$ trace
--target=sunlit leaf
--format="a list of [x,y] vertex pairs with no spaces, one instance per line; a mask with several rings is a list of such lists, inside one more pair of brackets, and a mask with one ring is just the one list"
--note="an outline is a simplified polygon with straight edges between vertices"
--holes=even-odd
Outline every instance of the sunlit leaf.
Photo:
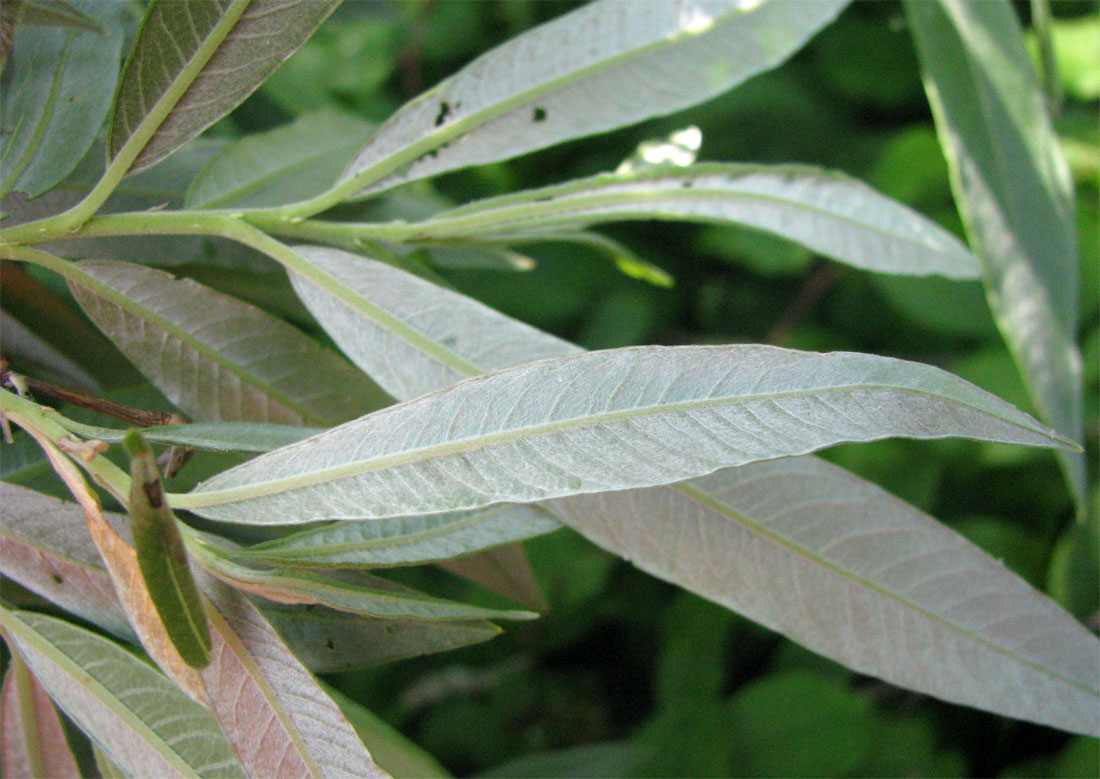
[[494,506],[475,511],[389,519],[331,523],[247,548],[235,553],[236,558],[277,565],[312,567],[389,567],[441,561],[480,551],[494,546],[533,537],[558,529],[560,524],[537,507],[520,506]]
[[110,759],[131,776],[199,776],[226,777],[245,776],[210,711],[189,699],[177,686],[152,667],[110,641],[55,618],[0,608],[0,621],[30,669],[66,714],[106,752]]
[[[1028,57],[1014,9],[1006,2],[967,3],[954,0],[908,1],[906,8],[922,63],[925,86],[951,173],[952,189],[973,248],[983,264],[983,278],[992,312],[1031,392],[1041,417],[1067,437],[1080,441],[1082,425],[1081,358],[1076,344],[1077,310],[1077,250],[1071,180],[1045,106],[1044,97]],[[1058,456],[1080,514],[1084,514],[1086,477],[1084,454],[1060,451]]]
[[214,713],[242,764],[254,776],[304,775],[334,777],[385,777],[386,773],[377,767],[341,712],[285,644],[265,618],[242,594],[212,581],[205,586],[216,609],[209,614],[214,644],[211,664],[201,673]]
[[406,105],[377,131],[343,175],[349,186],[377,190],[459,168],[505,159],[574,138],[598,133],[676,111],[715,96],[787,59],[846,6],[846,1],[761,0],[749,3],[732,0],[651,1],[641,4],[627,0],[602,0],[585,6],[524,33],[473,61],[464,69]]
[[177,279],[165,272],[131,264],[111,262],[83,262],[69,280],[75,297],[92,319],[169,399],[199,421],[244,421],[323,425],[344,421],[387,402],[383,393],[347,362],[291,326],[257,308],[186,279]]
[[323,519],[365,519],[473,508],[506,501],[526,502],[575,494],[663,484],[754,461],[805,453],[844,441],[868,441],[888,437],[936,438],[954,436],[1045,446],[1067,445],[1024,413],[954,376],[927,365],[856,353],[817,354],[764,346],[633,347],[539,361],[462,382],[452,387],[372,414],[222,472],[185,495],[173,495],[173,505],[219,520],[259,524],[287,524]]
[[440,214],[409,229],[412,237],[479,237],[572,229],[603,222],[645,219],[733,223],[767,231],[854,266],[881,272],[915,275],[938,274],[954,278],[977,278],[979,271],[977,261],[960,241],[929,219],[844,174],[806,166],[770,166],[739,164],[703,164],[685,168],[664,166],[626,174],[610,174],[479,201]]
[[121,155],[134,161],[127,166],[131,172],[148,167],[177,149],[243,101],[286,58],[303,43],[336,6],[340,0],[190,0],[186,2],[155,0],[148,8],[122,74],[109,131],[109,156],[113,160]]
[[0,195],[16,190],[34,197],[48,190],[74,168],[91,145],[108,110],[118,76],[118,61],[123,39],[121,19],[123,4],[74,0],[72,7],[102,28],[96,31],[70,26],[20,26],[9,61],[4,65],[4,97],[0,110]]
[[296,201],[321,193],[330,186],[373,130],[373,125],[348,114],[330,109],[301,117],[292,123],[267,132],[250,135],[232,144],[211,160],[190,184],[185,203],[188,208],[264,207]]
[[77,764],[66,740],[62,724],[51,699],[18,655],[14,655],[11,659],[0,690],[0,719],[4,724],[0,731],[0,765],[6,778],[17,779],[80,777]]

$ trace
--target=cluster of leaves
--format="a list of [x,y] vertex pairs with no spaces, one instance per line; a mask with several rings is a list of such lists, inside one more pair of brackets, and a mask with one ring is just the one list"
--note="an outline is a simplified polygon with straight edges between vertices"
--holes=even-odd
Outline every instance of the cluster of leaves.
[[[537,577],[564,614],[510,631],[559,648],[593,621],[590,598],[613,573],[604,550],[687,592],[653,596],[656,579],[618,574],[624,598],[669,604],[661,613],[655,714],[632,740],[596,724],[604,743],[502,765],[501,775],[909,773],[915,766],[868,757],[874,732],[902,753],[933,749],[927,728],[892,729],[871,717],[869,702],[805,653],[731,695],[724,645],[734,630],[745,646],[773,646],[743,615],[853,670],[929,696],[1081,734],[1100,735],[1096,636],[1032,585],[952,529],[857,474],[876,476],[918,505],[927,505],[949,464],[964,463],[978,482],[1001,467],[1040,479],[1059,561],[1047,588],[1077,617],[1095,616],[1095,512],[1088,511],[1079,326],[1096,342],[1095,299],[1078,303],[1078,246],[1073,181],[1049,113],[1058,98],[1054,27],[1037,1],[1033,45],[1049,85],[1042,90],[1010,4],[911,0],[894,9],[915,44],[937,130],[890,134],[863,181],[812,165],[693,162],[710,126],[760,125],[718,156],[774,160],[806,140],[772,138],[793,105],[810,135],[839,139],[852,130],[793,80],[771,73],[733,93],[747,98],[648,123],[611,153],[549,147],[692,108],[782,64],[821,32],[816,54],[841,98],[885,112],[913,95],[846,69],[846,54],[882,32],[873,15],[839,17],[846,1],[601,0],[565,13],[524,3],[362,4],[323,0],[152,0],[138,21],[127,2],[21,0],[4,4],[3,207],[4,421],[16,427],[3,459],[3,635],[11,653],[2,692],[5,774],[63,775],[85,762],[130,775],[439,775],[442,767],[361,705],[317,680],[324,673],[408,725],[454,766],[481,769],[517,751],[484,735],[504,731],[501,709],[456,706],[455,691],[503,689],[526,673],[499,650],[495,667],[472,676],[438,670],[392,694],[370,666],[480,643],[500,633],[493,620],[528,620],[546,607]],[[725,322],[776,304],[736,296],[733,268],[707,279],[698,270],[708,255],[806,284],[764,344],[629,347],[656,332],[661,296],[698,291],[687,341],[745,339]],[[853,316],[867,315],[866,290],[918,324],[908,344],[877,349],[930,357],[951,338],[978,339],[990,349],[952,374],[920,362],[833,349],[862,345],[840,326],[814,332],[800,318],[830,284],[850,291]],[[519,33],[398,109],[391,85],[410,89],[503,36]],[[1068,149],[1082,184],[1095,194],[1095,138]],[[92,755],[74,754],[54,705],[90,740]],[[231,137],[273,109],[294,118],[274,129]],[[1098,85],[1076,75],[1064,84],[1073,97],[1094,102]],[[496,592],[441,584],[428,563]],[[958,760],[946,752],[916,770],[954,773]],[[146,441],[166,445],[167,493]],[[953,235],[947,178],[970,246]],[[143,428],[141,435],[105,425],[89,408]],[[1080,738],[1066,764],[1090,758],[1096,742]],[[887,437],[979,439],[898,446]],[[873,67],[904,71],[904,47]],[[898,175],[916,160],[933,160],[925,176]],[[975,385],[1001,391],[1043,422]],[[617,222],[662,222],[633,232]],[[572,337],[558,338],[500,310]],[[118,642],[140,645],[155,667]],[[536,747],[572,742],[543,734]],[[448,36],[448,23],[481,35]]]

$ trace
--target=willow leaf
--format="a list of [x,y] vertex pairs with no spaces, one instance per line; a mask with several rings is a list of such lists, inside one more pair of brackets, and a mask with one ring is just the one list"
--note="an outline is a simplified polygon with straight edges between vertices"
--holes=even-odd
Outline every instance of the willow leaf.
[[28,612],[9,611],[0,607],[0,621],[27,665],[65,713],[130,776],[245,776],[216,721],[208,710],[188,698],[178,687],[155,669],[108,640],[58,619]]
[[204,585],[216,610],[210,613],[213,643],[211,664],[201,673],[215,714],[241,762],[253,776],[387,777],[374,763],[343,714],[278,636],[270,624],[243,594],[209,580]]
[[506,543],[523,540],[558,529],[561,525],[537,507],[521,506],[494,506],[475,511],[368,521],[336,522],[266,542],[235,552],[234,556],[243,561],[302,567],[388,567],[435,562],[473,553]]
[[[1078,442],[1082,434],[1082,364],[1075,337],[1077,324],[1077,247],[1070,177],[1013,9],[1007,2],[971,3],[941,0],[905,4],[920,56],[926,89],[950,170],[952,189],[971,243],[983,266],[983,278],[991,309],[1043,420]],[[1081,516],[1085,510],[1086,476],[1083,452],[1059,452],[1059,458]]]
[[409,229],[415,237],[489,237],[535,230],[553,231],[574,229],[602,222],[649,219],[733,223],[767,231],[854,266],[874,271],[914,275],[938,274],[961,279],[978,277],[978,262],[957,238],[920,214],[841,173],[797,165],[704,164],[689,167],[657,168],[631,174],[608,174],[477,202],[442,213]]
[[0,720],[5,724],[0,730],[0,767],[5,777],[79,777],[79,769],[66,739],[60,718],[49,696],[17,654],[11,658],[0,689]]
[[133,172],[149,166],[168,155],[234,108],[258,87],[279,64],[293,53],[333,10],[340,0],[154,0],[147,10],[122,75],[108,137],[109,157],[134,161],[126,165]]
[[347,362],[291,326],[257,308],[187,279],[176,279],[170,273],[127,263],[88,261],[69,274],[70,289],[91,319],[171,401],[200,421],[245,421],[326,426],[354,417],[388,402],[377,387]]
[[381,189],[464,167],[505,159],[574,138],[599,133],[685,108],[717,95],[787,59],[846,6],[846,0],[824,0],[809,4],[796,0],[761,0],[749,3],[732,0],[657,0],[640,4],[627,0],[600,0],[535,28],[472,61],[466,68],[409,103],[380,128],[344,173],[345,189]]
[[47,191],[71,172],[91,145],[108,111],[117,80],[117,65],[123,38],[119,4],[77,0],[72,7],[100,27],[99,31],[66,27],[20,26],[5,73],[4,96],[0,110],[0,195],[16,190],[35,197]]
[[1100,735],[1100,686],[1096,672],[1100,642],[1066,612],[958,534],[873,485],[814,457],[797,457],[729,469],[670,488],[568,498],[549,503],[547,507],[594,542],[633,561],[640,568],[722,604],[856,670],[946,700],[1081,733]]
[[539,361],[462,382],[448,389],[374,413],[220,473],[186,495],[174,495],[174,505],[220,520],[256,524],[300,523],[321,519],[365,519],[474,508],[504,501],[527,502],[575,494],[664,484],[753,461],[805,453],[844,441],[867,441],[894,436],[929,438],[956,436],[1043,446],[1065,445],[1057,436],[1015,408],[938,368],[889,358],[851,353],[816,354],[765,346],[633,347]]
[[[233,422],[168,425],[146,428],[140,431],[144,439],[152,442],[206,449],[215,451],[266,452],[297,441],[319,432],[319,428],[263,423]],[[89,427],[87,431],[97,439],[106,442],[121,442],[128,431],[109,428],[95,428]]]

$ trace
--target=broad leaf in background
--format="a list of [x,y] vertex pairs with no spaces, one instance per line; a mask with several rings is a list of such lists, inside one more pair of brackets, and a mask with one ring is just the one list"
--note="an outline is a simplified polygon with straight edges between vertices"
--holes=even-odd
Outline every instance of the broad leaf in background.
[[383,393],[349,363],[291,326],[257,308],[186,279],[177,279],[166,272],[126,263],[84,261],[69,279],[72,292],[91,319],[171,401],[199,421],[247,421],[326,426],[349,419],[389,402]]
[[[925,85],[949,167],[953,192],[973,247],[982,262],[989,305],[1027,383],[1041,417],[1065,436],[1080,441],[1082,424],[1081,359],[1076,343],[1077,311],[1077,248],[1071,183],[1013,8],[1006,2],[967,3],[955,0],[907,1],[906,8],[922,63]],[[1086,475],[1084,454],[1065,450],[1058,453],[1080,516],[1084,515]]]
[[0,731],[0,767],[4,776],[13,779],[41,777],[79,777],[79,771],[74,757],[66,739],[61,721],[50,697],[30,672],[18,654],[13,654],[0,690],[0,722],[4,723]]
[[149,166],[168,155],[223,116],[251,94],[281,62],[292,54],[333,10],[340,0],[190,0],[186,2],[154,0],[147,10],[122,74],[108,137],[109,157],[113,161],[122,156],[128,170],[136,171]]
[[0,607],[0,623],[31,671],[70,718],[107,753],[108,757],[130,776],[159,776],[190,775],[228,777],[246,777],[211,712],[188,698],[177,686],[155,669],[105,638],[57,619],[29,612],[11,611]]
[[841,352],[821,354],[764,346],[630,347],[539,361],[461,382],[451,388],[382,410],[222,472],[185,495],[172,495],[172,504],[214,519],[252,524],[290,524],[322,519],[366,519],[475,508],[504,501],[528,502],[575,494],[664,484],[759,460],[807,453],[837,443],[895,437],[935,438],[957,436],[1041,446],[1066,445],[1035,420],[999,399],[935,367],[878,356]]
[[728,0],[653,1],[639,4],[630,0],[600,0],[532,29],[474,60],[466,68],[409,103],[379,129],[342,176],[352,190],[375,191],[460,168],[506,159],[573,138],[599,133],[703,102],[786,60],[841,11],[848,0],[762,0],[750,3]]
[[98,22],[81,11],[68,0],[6,0],[15,15],[18,24],[68,27],[103,32],[103,28]]
[[523,540],[556,530],[561,525],[539,508],[521,505],[494,506],[471,512],[459,512],[425,516],[351,522],[336,522],[252,546],[234,553],[234,557],[243,561],[276,565],[307,567],[384,567],[421,564],[454,558],[503,544]]
[[[1100,735],[1100,690],[1095,673],[1098,639],[1052,602],[958,534],[873,485],[813,457],[797,457],[729,469],[667,489],[637,490],[552,501],[547,507],[595,543],[629,559],[640,568],[722,604],[860,672],[951,701],[1084,734]],[[675,522],[640,521],[636,518],[675,517]]]
[[702,164],[689,167],[656,168],[628,175],[610,174],[476,202],[440,214],[423,223],[409,226],[413,238],[428,238],[477,237],[569,229],[610,221],[650,219],[734,223],[767,231],[798,242],[816,252],[858,267],[881,272],[912,275],[937,274],[958,279],[975,278],[980,274],[976,258],[953,235],[920,214],[841,173],[797,165]]
[[74,168],[91,145],[109,109],[118,76],[118,65],[124,32],[120,16],[124,9],[123,3],[73,0],[73,6],[101,27],[100,31],[72,27],[18,26],[11,58],[5,67],[4,97],[0,114],[0,196],[16,189],[32,197],[47,191]]
[[[263,423],[235,422],[166,425],[141,429],[141,434],[147,441],[219,451],[254,452],[266,452],[295,442],[320,432],[321,428]],[[96,439],[106,442],[121,442],[129,431],[106,428],[94,428],[90,431]]]
[[[1068,717],[1053,703],[1065,691],[1065,679],[1081,678],[1081,657],[1096,659],[1096,644],[1074,620],[955,533],[873,485],[811,456],[747,465],[683,484],[641,491],[624,491],[553,501],[543,507],[593,541],[647,571],[774,628],[841,663],[949,700],[1077,730],[1091,720]],[[922,597],[905,577],[921,577],[924,563],[871,571],[863,568],[870,560],[918,556],[928,543],[954,549],[966,566],[961,577],[986,583],[989,591],[1009,593],[1012,605],[1033,610],[1034,619],[977,629],[955,621],[950,613],[958,593],[952,589],[937,604],[933,590]],[[516,323],[497,311],[467,305],[462,296],[418,279],[405,284],[401,310],[413,310],[429,301],[452,308],[461,316],[424,320],[433,328],[419,334],[437,345],[460,343],[455,337],[469,327],[491,331],[494,323],[503,330]],[[856,591],[862,608],[904,619],[902,632],[880,629],[880,623],[846,619],[826,620],[813,603],[802,603],[800,613],[784,610],[804,591],[826,603],[843,603]],[[369,372],[418,348],[361,313],[358,321],[364,338],[384,344],[386,348],[360,365]],[[741,579],[741,567],[756,568],[762,552],[789,569],[816,576],[815,589],[777,588],[773,577]],[[1020,682],[1018,647],[1030,643],[1047,654],[1043,683]],[[844,566],[824,564],[837,542],[829,529],[842,533],[854,528],[854,554],[844,547]],[[372,287],[355,290],[368,298],[389,284],[385,276],[408,277],[397,269],[382,265]],[[926,654],[926,659],[906,673],[894,659],[899,651]],[[1094,695],[1077,687],[1069,699],[1095,717]],[[974,668],[996,682],[953,685]],[[807,611],[813,618],[800,628],[797,615]],[[789,519],[783,512],[791,504],[799,508]],[[1048,641],[1048,628],[1057,632],[1061,639]],[[973,607],[964,614],[968,621],[978,617]],[[940,676],[939,668],[955,669],[947,676]],[[948,645],[939,642],[944,636],[955,636]],[[782,536],[776,523],[788,523]],[[945,578],[946,586],[954,587],[955,578]],[[372,268],[380,264],[357,258]],[[924,632],[907,629],[919,623]]]
[[201,673],[213,711],[241,762],[252,776],[386,777],[385,772],[378,768],[337,706],[282,641],[269,623],[244,595],[212,580],[203,584],[215,608],[209,615],[214,643],[211,664]]
[[187,191],[185,205],[189,208],[251,208],[278,205],[304,199],[322,193],[331,186],[349,161],[373,131],[373,125],[344,112],[330,109],[301,117],[286,126],[249,136],[234,143],[212,159],[192,181]]

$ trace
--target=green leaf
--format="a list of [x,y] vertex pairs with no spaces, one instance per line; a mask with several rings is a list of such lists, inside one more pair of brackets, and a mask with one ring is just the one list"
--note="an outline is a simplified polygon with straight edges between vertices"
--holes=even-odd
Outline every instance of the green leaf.
[[246,776],[212,714],[196,703],[157,670],[110,641],[60,620],[38,614],[0,609],[0,622],[30,669],[62,709],[123,771],[132,776]]
[[128,507],[138,564],[153,603],[170,638],[183,659],[193,668],[203,668],[209,663],[211,644],[206,615],[202,600],[190,572],[187,552],[173,513],[166,503],[159,473],[151,450],[139,433],[131,430],[124,442],[131,459],[131,489]]
[[203,680],[215,715],[242,763],[252,776],[384,777],[341,712],[297,658],[291,652],[265,618],[242,594],[211,580],[204,585],[215,607],[209,614],[214,642],[211,664],[203,672]]
[[[597,544],[646,571],[732,609],[858,671],[952,701],[1071,730],[1096,729],[1095,639],[1045,598],[944,526],[872,485],[810,456],[748,465],[670,487],[617,492],[553,501],[544,508]],[[354,290],[369,304],[392,283],[402,286],[399,321],[409,321],[431,304],[456,312],[454,317],[431,316],[418,319],[417,340],[404,340],[400,332],[365,306],[355,310],[362,337],[378,343],[377,351],[360,353],[365,371],[391,360],[412,366],[437,352],[419,346],[426,342],[436,350],[452,345],[463,360],[479,354],[480,344],[462,340],[465,331],[505,332],[519,324],[498,313],[387,266],[356,258],[377,273],[372,286]],[[958,618],[952,611],[961,588],[974,596]],[[512,351],[521,362],[523,329],[514,329]],[[999,610],[1022,618],[990,624],[988,617]],[[782,586],[776,586],[776,571],[786,571]],[[924,581],[927,561],[935,563]]]
[[75,759],[66,739],[58,713],[47,693],[30,672],[17,653],[12,656],[0,690],[0,717],[5,725],[0,735],[0,766],[5,777],[78,777],[79,772]]
[[108,137],[109,159],[123,158],[131,172],[147,167],[167,156],[224,115],[250,95],[282,61],[297,49],[333,10],[340,0],[193,0],[183,3],[170,0],[154,0],[147,10],[122,74]]
[[978,262],[955,237],[915,211],[870,189],[866,184],[840,173],[796,165],[703,164],[686,167],[662,167],[629,174],[608,174],[480,201],[444,212],[423,223],[409,226],[413,238],[487,237],[527,231],[577,228],[603,222],[644,219],[732,223],[767,231],[833,258],[867,270],[908,275],[939,275],[961,279],[978,277]]
[[[112,582],[86,529],[83,511],[77,504],[44,495],[22,487],[0,483],[0,502],[5,508],[0,514],[0,570],[6,576],[70,612],[128,641],[136,641],[135,635],[117,598]],[[107,514],[115,525],[125,526],[127,522],[125,515]],[[4,460],[8,459],[9,448],[5,447]]]
[[[123,27],[120,17],[123,7],[121,3],[73,0],[73,6],[102,28],[99,32],[69,27],[20,27],[5,73],[4,98],[0,112],[0,196],[16,189],[33,197],[50,189],[74,168],[91,145],[109,109],[118,76],[118,61],[122,47]],[[24,14],[35,6],[23,7]]]
[[311,567],[388,567],[421,564],[454,558],[510,542],[523,540],[557,530],[561,525],[535,506],[494,506],[476,511],[356,522],[336,522],[260,544],[235,552],[234,556],[240,560],[286,566]]
[[253,208],[283,204],[320,194],[330,187],[351,158],[374,130],[374,125],[332,108],[301,117],[290,124],[267,132],[250,135],[231,145],[211,160],[191,183],[185,200],[187,208]]
[[[191,447],[216,451],[265,452],[296,442],[321,431],[317,428],[260,423],[235,422],[167,425],[145,428],[140,431],[145,439],[152,442]],[[89,433],[99,440],[106,442],[122,441],[128,431],[105,428],[90,428]]]
[[18,15],[18,24],[71,27],[98,32],[105,32],[103,26],[66,0],[26,0],[19,2]]
[[[333,281],[324,287],[295,273],[290,276],[296,292],[344,353],[392,396],[405,400],[445,387],[467,377],[537,359],[580,353],[580,348],[498,313],[481,303],[406,273],[389,273],[386,265],[341,250],[305,246],[294,249]],[[336,297],[335,286],[352,293],[351,299]],[[440,344],[432,334],[445,330],[448,340]]]
[[473,619],[530,619],[538,615],[530,612],[489,609],[433,597],[387,580],[361,572],[330,572],[326,574],[303,570],[258,567],[236,561],[232,552],[220,549],[209,543],[199,542],[193,547],[197,558],[213,574],[234,587],[277,602],[323,605],[336,610],[366,616],[393,619],[448,620]]
[[261,310],[186,279],[178,279],[163,271],[117,262],[83,262],[69,275],[70,289],[91,319],[172,402],[200,421],[243,421],[327,425],[350,419],[389,401],[373,384],[348,363],[296,329]]
[[573,497],[548,503],[547,508],[599,546],[633,561],[639,568],[732,609],[849,668],[937,698],[1084,734],[1100,735],[1100,690],[1096,676],[1097,638],[1046,597],[955,532],[875,486],[815,457],[798,457],[751,464],[665,488]]
[[828,0],[807,4],[798,0],[763,0],[751,3],[728,0],[656,1],[640,5],[622,0],[602,0],[545,23],[482,55],[458,73],[409,103],[380,128],[344,173],[345,191],[375,191],[460,168],[506,159],[573,138],[604,132],[703,102],[786,60],[845,7],[847,0]]
[[[1062,156],[1012,7],[1006,2],[965,3],[952,0],[909,2],[905,5],[921,59],[926,89],[951,173],[952,188],[971,243],[983,266],[983,277],[991,309],[1005,339],[1016,360],[1043,419],[1070,439],[1080,440],[1082,431],[1081,360],[1075,339],[1077,316],[1077,257],[1072,191],[1068,169]],[[1070,451],[1057,453],[1081,516],[1084,512],[1086,476],[1084,454]]]

